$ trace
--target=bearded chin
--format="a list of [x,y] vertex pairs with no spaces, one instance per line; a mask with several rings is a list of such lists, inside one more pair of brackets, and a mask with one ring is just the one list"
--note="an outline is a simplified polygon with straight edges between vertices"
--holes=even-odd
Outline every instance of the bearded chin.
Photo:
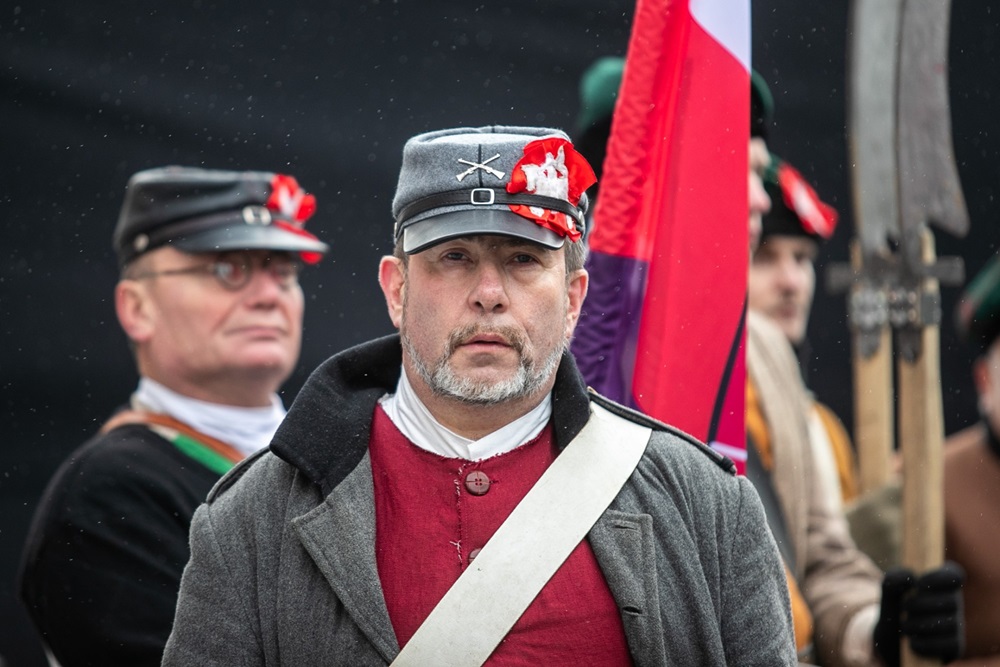
[[460,377],[450,365],[451,348],[431,365],[420,357],[408,336],[404,334],[400,337],[418,375],[436,395],[451,398],[470,405],[485,405],[507,402],[531,396],[541,389],[556,370],[561,359],[562,349],[556,348],[540,365],[523,353],[523,348],[518,348],[519,365],[511,377],[500,381],[476,380],[466,377]]

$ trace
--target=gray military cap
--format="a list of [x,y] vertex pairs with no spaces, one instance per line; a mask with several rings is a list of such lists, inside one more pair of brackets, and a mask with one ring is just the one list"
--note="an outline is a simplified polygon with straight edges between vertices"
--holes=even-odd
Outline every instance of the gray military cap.
[[179,166],[168,166],[138,172],[130,178],[112,242],[122,266],[144,253],[168,244],[180,250],[193,253],[256,249],[300,252],[307,263],[314,263],[329,247],[302,227],[315,209],[315,198],[303,191],[293,177],[269,172],[218,170]]
[[559,129],[528,127],[489,126],[485,127],[448,129],[417,135],[405,143],[398,184],[392,206],[396,241],[402,236],[404,253],[412,254],[449,239],[469,235],[494,234],[520,237],[554,249],[561,247],[567,237],[577,240],[585,233],[586,189],[594,180],[593,171],[582,156],[574,150],[568,136]]

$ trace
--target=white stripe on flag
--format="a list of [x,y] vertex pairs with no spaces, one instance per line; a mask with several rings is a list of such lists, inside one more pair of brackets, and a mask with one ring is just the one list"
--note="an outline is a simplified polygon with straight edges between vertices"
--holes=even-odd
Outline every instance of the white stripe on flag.
[[750,37],[750,0],[690,0],[690,13],[704,30],[708,33],[728,51],[749,71],[751,60]]

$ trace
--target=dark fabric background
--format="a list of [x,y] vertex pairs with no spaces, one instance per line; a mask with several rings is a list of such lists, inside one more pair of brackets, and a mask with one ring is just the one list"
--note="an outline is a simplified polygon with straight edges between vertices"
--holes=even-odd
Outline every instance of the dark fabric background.
[[[339,3],[298,1],[267,7],[229,0],[181,2],[146,10],[132,3],[95,0],[87,3],[51,2],[0,8],[0,427],[4,436],[0,452],[0,653],[11,666],[44,664],[37,640],[15,598],[13,579],[30,516],[49,476],[70,451],[89,436],[134,386],[136,375],[110,300],[117,273],[109,241],[128,175],[138,170],[169,163],[290,172],[319,199],[319,210],[309,227],[333,246],[327,260],[304,276],[307,311],[302,360],[284,395],[289,403],[309,371],[333,352],[390,330],[375,274],[378,257],[391,249],[390,204],[403,141],[413,133],[455,125],[518,123],[573,127],[579,74],[596,56],[624,52],[633,4],[625,0],[507,0],[497,3],[366,0]],[[850,226],[844,121],[844,63],[846,12],[844,4],[759,0],[754,7],[754,62],[773,87],[779,108],[772,145],[815,182],[821,195],[839,208],[845,220],[821,259],[845,259]],[[997,37],[998,18],[986,0],[956,2],[951,59],[956,145],[973,220],[973,234],[964,241],[939,240],[939,253],[964,254],[970,269],[978,269],[994,249],[1000,130]],[[850,421],[849,345],[842,298],[825,296],[821,286],[811,330],[813,346],[812,385]],[[966,351],[956,344],[947,322],[943,338],[946,426],[951,432],[975,417]],[[955,289],[944,291],[949,318]]]

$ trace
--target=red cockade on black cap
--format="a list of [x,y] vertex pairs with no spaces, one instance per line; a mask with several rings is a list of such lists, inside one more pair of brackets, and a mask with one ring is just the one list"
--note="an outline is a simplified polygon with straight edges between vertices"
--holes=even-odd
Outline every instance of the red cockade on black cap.
[[798,171],[786,162],[782,162],[778,167],[777,176],[785,204],[797,214],[803,228],[809,233],[828,239],[833,235],[838,219],[838,215],[835,209],[821,201],[813,188],[809,185]]
[[[286,231],[315,241],[319,240],[316,236],[304,229],[305,222],[315,213],[317,206],[315,196],[307,193],[301,188],[294,177],[276,173],[271,182],[271,192],[265,204],[268,209],[279,213],[289,219],[276,219],[275,224]],[[317,264],[322,258],[322,253],[304,251],[299,254],[306,264]]]
[[771,163],[764,176],[764,187],[771,200],[771,209],[762,217],[762,241],[771,235],[804,236],[820,243],[832,237],[838,223],[838,213],[833,207],[823,202],[814,189],[796,169],[776,155],[771,154]]

